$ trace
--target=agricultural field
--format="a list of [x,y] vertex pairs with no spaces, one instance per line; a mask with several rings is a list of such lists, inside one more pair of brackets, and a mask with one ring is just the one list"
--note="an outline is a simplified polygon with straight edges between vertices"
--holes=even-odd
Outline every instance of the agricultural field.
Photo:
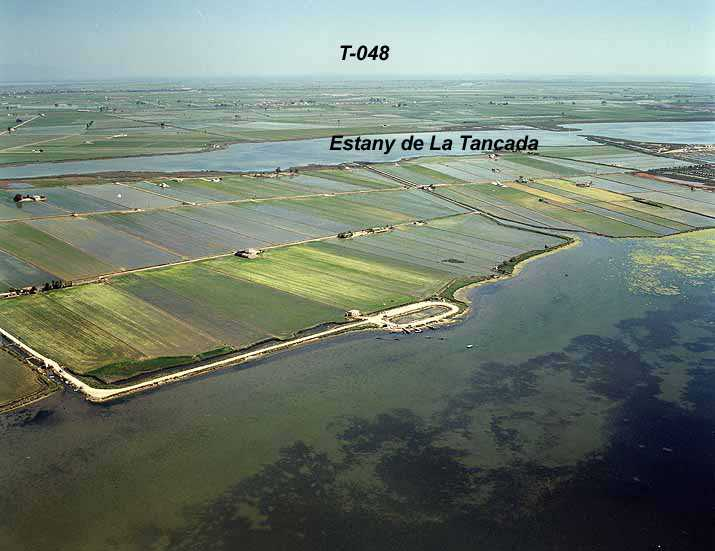
[[581,146],[541,146],[536,154],[530,155],[515,153],[503,153],[496,162],[485,155],[477,155],[469,157],[440,157],[405,160],[391,165],[385,165],[384,170],[410,179],[408,174],[413,173],[412,181],[421,184],[437,182],[421,181],[414,171],[427,169],[441,175],[442,183],[456,183],[460,181],[485,181],[497,179],[512,179],[520,176],[537,178],[546,177],[582,177],[590,175],[615,174],[633,171],[645,171],[657,168],[684,166],[691,163],[677,159],[640,153],[612,146],[600,145],[585,145]]
[[391,259],[428,269],[447,273],[454,277],[468,277],[478,274],[490,273],[496,265],[527,250],[538,250],[564,243],[560,237],[533,232],[527,232],[496,224],[483,216],[475,215],[464,215],[431,221],[424,225],[399,227],[394,231],[363,238],[356,238],[339,241],[339,245],[349,251],[357,251],[387,260]]
[[307,328],[341,321],[346,310],[376,311],[416,301],[434,294],[454,280],[492,275],[497,264],[531,250],[540,250],[565,242],[557,236],[505,227],[476,214],[458,214],[366,236],[288,246],[264,251],[256,260],[230,256],[111,277],[102,283],[94,283],[0,301],[0,326],[21,340],[76,373],[109,384],[140,374],[196,361],[209,356],[243,348],[272,339],[286,339]]
[[57,361],[81,374],[91,374],[98,369],[122,362],[191,355],[219,348],[219,341],[198,331],[188,324],[117,288],[97,284],[78,287],[2,301],[0,305],[0,323],[4,329],[38,350],[54,355]]
[[621,237],[666,235],[699,227],[708,227],[715,221],[702,216],[696,221],[689,218],[690,224],[684,222],[681,210],[667,206],[657,207],[637,202],[633,198],[600,189],[579,187],[568,180],[552,179],[541,179],[527,184],[507,183],[503,187],[490,184],[470,184],[440,188],[439,194],[454,199],[496,216],[533,226],[589,231],[600,234]]
[[24,364],[17,358],[6,351],[0,348],[0,410],[18,400],[35,395],[39,395],[47,388],[44,382],[40,380],[38,375],[28,366]]
[[[71,287],[0,300],[0,326],[87,380],[110,385],[144,374],[193,363],[272,340],[290,339],[305,329],[342,322],[345,310],[377,311],[430,297],[456,282],[491,276],[517,259],[565,243],[564,232],[585,231],[615,237],[657,237],[714,225],[715,197],[707,191],[659,180],[640,172],[654,166],[666,166],[669,160],[607,146],[549,148],[538,155],[509,154],[419,158],[367,166],[304,169],[280,174],[223,174],[193,177],[150,174],[121,182],[83,178],[13,182],[0,191],[0,292],[59,280],[78,283]],[[15,204],[14,193],[43,194],[47,200]],[[261,249],[257,259],[236,258],[235,250]]]
[[[408,179],[409,171],[419,166],[444,175],[444,179],[428,184],[435,187],[433,194],[485,212],[501,219],[531,226],[557,230],[579,230],[617,237],[651,237],[712,226],[715,222],[715,194],[702,189],[655,179],[641,172],[631,173],[615,165],[625,158],[639,169],[681,161],[631,152],[615,147],[597,145],[593,146],[552,148],[549,154],[534,155],[506,154],[494,159],[485,156],[411,159],[397,163],[380,165],[380,170]],[[413,185],[425,185],[422,179],[412,178]],[[600,159],[597,165],[585,159]]]
[[45,232],[24,223],[0,223],[0,250],[14,257],[43,271],[55,275],[62,280],[74,280],[102,273],[108,273],[115,270],[111,265]]
[[[355,167],[299,170],[296,174],[228,175],[187,178],[160,176],[119,183],[96,183],[68,178],[65,186],[21,183],[19,188],[0,190],[0,292],[59,279],[71,282],[141,268],[222,255],[249,248],[261,249],[331,237],[338,233],[447,217],[476,209],[508,222],[557,231],[587,231],[618,237],[664,235],[713,225],[715,195],[702,190],[678,185],[614,167],[625,156],[644,167],[667,158],[639,154],[608,145],[551,148],[543,155],[506,154],[494,159],[486,155],[420,158],[374,165],[374,169]],[[17,189],[47,196],[47,201],[15,204],[11,198]],[[432,192],[415,188],[426,186],[434,188]]]
[[688,162],[663,156],[654,156],[606,145],[589,146],[549,147],[541,147],[539,153],[540,157],[559,159],[566,159],[598,164],[613,168],[624,168],[632,170],[647,170],[659,168],[667,168],[681,166],[689,164]]
[[221,259],[207,262],[211,269],[230,276],[275,288],[344,310],[355,308],[364,311],[374,311],[411,302],[433,293],[451,278],[448,274],[397,260],[343,249],[332,242],[324,242],[269,251],[260,258],[252,261],[236,262],[231,259]]
[[44,271],[7,253],[0,251],[0,293],[9,291],[10,289],[33,285],[40,285],[56,278],[51,274]]
[[42,284],[53,279],[72,281],[105,274],[235,252],[247,248],[263,248],[325,237],[342,232],[455,214],[466,210],[443,200],[419,193],[367,169],[328,169],[275,177],[226,175],[220,178],[165,178],[148,181],[25,188],[47,197],[47,201],[14,204],[11,191],[0,191],[0,216],[9,213],[0,223],[0,292],[19,287]]
[[[193,326],[236,348],[243,348],[268,339],[290,337],[294,332],[324,323],[342,320],[343,311],[269,286],[252,283],[213,269],[210,263],[198,263],[137,274],[115,279],[112,284],[121,287],[131,294],[178,318],[190,319]],[[235,264],[242,264],[240,259],[230,258]]]

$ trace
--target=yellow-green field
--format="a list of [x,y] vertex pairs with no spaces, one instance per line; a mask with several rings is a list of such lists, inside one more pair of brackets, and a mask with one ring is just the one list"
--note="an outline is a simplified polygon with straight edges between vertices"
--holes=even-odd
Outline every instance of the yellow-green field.
[[409,302],[433,293],[451,279],[448,273],[422,268],[417,266],[353,252],[349,253],[340,247],[325,243],[317,243],[265,252],[263,256],[256,260],[237,262],[232,259],[221,259],[205,263],[212,269],[225,274],[275,288],[319,302],[344,309],[356,308],[367,311],[371,311]]

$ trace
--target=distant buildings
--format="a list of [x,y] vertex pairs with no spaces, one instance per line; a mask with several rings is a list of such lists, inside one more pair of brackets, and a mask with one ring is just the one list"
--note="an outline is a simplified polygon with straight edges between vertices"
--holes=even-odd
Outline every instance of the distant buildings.
[[47,197],[43,195],[26,195],[16,194],[13,199],[15,203],[32,202],[37,202],[46,201]]

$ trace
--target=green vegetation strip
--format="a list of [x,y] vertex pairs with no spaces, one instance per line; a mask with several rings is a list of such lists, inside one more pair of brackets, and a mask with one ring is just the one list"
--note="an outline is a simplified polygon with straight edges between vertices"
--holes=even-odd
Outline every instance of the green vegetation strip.
[[104,383],[111,383],[132,378],[140,374],[147,374],[155,371],[179,367],[193,364],[235,352],[235,348],[228,346],[224,346],[216,349],[194,355],[168,356],[133,361],[129,360],[118,361],[101,367],[88,372],[87,375],[97,379]]

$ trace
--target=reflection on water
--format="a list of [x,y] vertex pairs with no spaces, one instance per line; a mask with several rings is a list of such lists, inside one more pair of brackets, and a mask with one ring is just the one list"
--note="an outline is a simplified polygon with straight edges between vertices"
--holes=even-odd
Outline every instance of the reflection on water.
[[[108,406],[94,407],[70,395],[56,396],[33,409],[1,418],[0,494],[0,549],[371,549],[675,549],[708,549],[712,539],[713,466],[715,459],[715,366],[713,273],[698,275],[699,285],[689,285],[690,273],[672,271],[680,293],[672,296],[632,288],[629,275],[654,241],[587,238],[582,246],[530,263],[517,278],[475,289],[473,314],[460,325],[394,339],[371,333],[349,335],[257,362],[250,369],[225,371]],[[686,256],[689,250],[675,247],[669,254]]]

